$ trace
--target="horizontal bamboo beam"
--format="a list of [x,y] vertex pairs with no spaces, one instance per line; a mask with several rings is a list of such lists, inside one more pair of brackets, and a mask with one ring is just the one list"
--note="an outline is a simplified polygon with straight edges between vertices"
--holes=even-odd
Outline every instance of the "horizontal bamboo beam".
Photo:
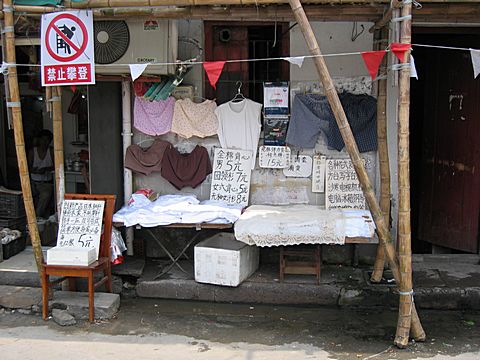
[[[98,8],[93,10],[94,17],[98,19],[118,19],[134,17],[176,19],[220,20],[237,21],[247,20],[252,21],[294,21],[290,7],[283,5],[277,6],[265,6],[257,8],[253,6],[242,7],[228,6],[223,7],[197,6],[177,8],[173,7],[130,7]],[[305,6],[306,15],[313,21],[367,21],[374,22],[384,15],[385,5],[371,6],[373,5],[340,5],[336,6],[324,5],[311,5]],[[414,24],[430,22],[463,23],[480,23],[480,7],[467,4],[451,3],[453,4],[432,4],[425,6],[420,10],[414,10]],[[17,14],[21,13],[30,16],[39,16],[45,13],[68,10],[72,9],[41,6],[17,6],[13,7]],[[3,18],[3,12],[0,12],[0,19]]]
[[[90,0],[79,2],[75,2],[71,0],[65,0],[63,5],[68,8],[98,8],[113,7],[164,6],[208,6],[245,5],[273,5],[288,4],[288,0]],[[305,0],[303,4],[326,4],[330,5],[359,4],[390,4],[389,0]],[[479,3],[479,0],[422,0],[422,3]]]

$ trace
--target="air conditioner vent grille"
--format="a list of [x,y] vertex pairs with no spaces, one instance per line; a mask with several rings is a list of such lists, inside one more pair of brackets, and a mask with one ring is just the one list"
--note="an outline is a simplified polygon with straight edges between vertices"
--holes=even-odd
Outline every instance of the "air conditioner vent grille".
[[129,46],[130,40],[130,35],[127,23],[124,21],[94,21],[94,41],[95,61],[99,64],[111,64],[119,60],[126,52]]

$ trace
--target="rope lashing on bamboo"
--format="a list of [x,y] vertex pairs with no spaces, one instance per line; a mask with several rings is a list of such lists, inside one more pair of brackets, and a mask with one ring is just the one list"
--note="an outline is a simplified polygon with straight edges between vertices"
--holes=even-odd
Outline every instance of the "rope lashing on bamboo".
[[3,12],[9,13],[13,13],[13,6],[8,4],[4,4],[3,7]]
[[12,108],[21,108],[21,102],[9,102],[7,101],[6,103],[7,107]]
[[47,100],[49,102],[54,102],[61,101],[61,97],[57,96],[54,96]]
[[409,314],[409,316],[411,316],[413,307],[414,305],[414,291],[413,289],[409,291],[398,291],[398,294],[401,296],[406,296],[410,295],[411,297],[411,303]]
[[410,15],[405,15],[407,16],[403,16],[394,18],[391,19],[391,22],[399,22],[407,20],[411,20],[412,18],[412,16]]
[[14,32],[14,26],[5,26],[2,30],[1,32],[4,33],[9,33]]
[[411,63],[402,63],[400,64],[395,64],[391,65],[390,69],[396,71],[404,69],[410,69],[412,68]]

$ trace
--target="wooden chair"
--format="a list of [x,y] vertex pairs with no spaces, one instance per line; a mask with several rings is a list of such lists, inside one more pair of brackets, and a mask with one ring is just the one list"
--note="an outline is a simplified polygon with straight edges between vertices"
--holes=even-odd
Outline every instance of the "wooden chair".
[[[105,201],[103,220],[103,234],[101,238],[98,260],[88,266],[47,265],[46,263],[42,264],[42,273],[43,313],[43,319],[46,320],[48,316],[48,305],[51,287],[68,279],[69,291],[76,291],[75,278],[79,277],[88,279],[89,317],[90,322],[94,322],[94,292],[96,288],[105,284],[107,292],[112,292],[111,264],[110,259],[110,249],[112,226],[112,220],[115,203],[115,195],[79,194],[65,194],[65,200],[101,200]],[[103,277],[98,282],[94,283],[94,275],[103,270]],[[60,278],[50,282],[50,276],[59,276]]]

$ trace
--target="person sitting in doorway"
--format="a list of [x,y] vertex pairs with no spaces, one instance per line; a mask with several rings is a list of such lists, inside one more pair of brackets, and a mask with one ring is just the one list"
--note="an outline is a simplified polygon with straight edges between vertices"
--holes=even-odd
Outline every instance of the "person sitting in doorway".
[[47,218],[50,214],[51,203],[53,192],[53,177],[52,172],[54,169],[54,160],[53,150],[50,145],[54,135],[48,130],[44,129],[35,137],[34,146],[29,152],[28,157],[28,162],[30,173],[32,188],[32,192],[35,202],[35,209],[37,217]]

